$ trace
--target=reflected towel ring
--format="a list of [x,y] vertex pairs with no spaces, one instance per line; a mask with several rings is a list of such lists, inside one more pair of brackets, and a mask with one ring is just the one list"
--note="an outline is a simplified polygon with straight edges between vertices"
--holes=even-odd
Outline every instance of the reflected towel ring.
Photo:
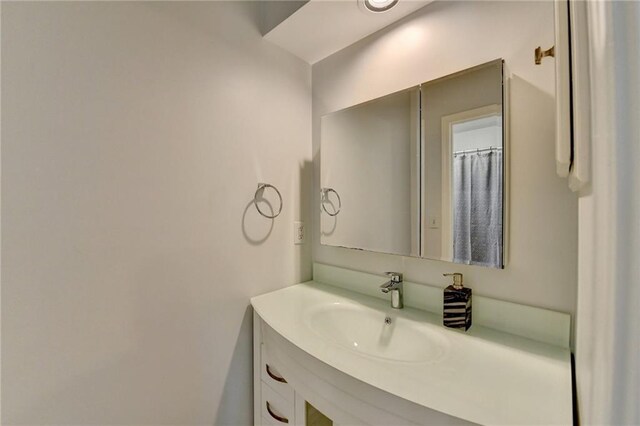
[[[264,217],[269,219],[273,219],[277,217],[282,212],[283,202],[281,194],[278,189],[274,186],[270,184],[264,183],[259,183],[256,191],[254,195],[254,203],[259,213]],[[266,188],[272,188],[277,194],[279,198],[279,208],[276,214],[270,215],[264,213],[260,208],[258,202],[258,194]]]
[[[337,216],[340,213],[341,209],[341,200],[339,195],[337,191],[336,191],[332,188],[321,188],[321,205],[326,214],[333,217]],[[327,210],[325,206],[325,202],[328,198],[328,194],[329,192],[333,192],[336,196],[338,201],[338,208],[332,213]]]

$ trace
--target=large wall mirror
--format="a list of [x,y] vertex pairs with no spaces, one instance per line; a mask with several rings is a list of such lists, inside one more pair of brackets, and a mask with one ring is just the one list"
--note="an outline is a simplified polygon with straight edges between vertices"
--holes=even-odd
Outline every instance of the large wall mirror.
[[321,120],[321,244],[498,268],[504,267],[505,213],[505,153],[503,61],[497,60],[323,116]]

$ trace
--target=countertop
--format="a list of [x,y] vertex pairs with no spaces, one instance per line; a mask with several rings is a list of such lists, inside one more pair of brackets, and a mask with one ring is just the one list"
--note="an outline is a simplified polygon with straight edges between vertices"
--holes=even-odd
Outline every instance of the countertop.
[[[372,386],[412,402],[449,415],[480,424],[535,424],[539,425],[572,424],[572,382],[571,355],[568,349],[475,325],[467,332],[449,329],[441,325],[442,319],[434,314],[411,308],[399,310],[391,309],[388,301],[311,281],[252,298],[251,303],[259,316],[272,328],[290,342],[314,357],[340,371]],[[378,310],[383,314],[419,322],[446,343],[446,356],[436,360],[421,362],[406,362],[385,360],[350,350],[321,336],[310,327],[307,313],[317,307],[335,303],[356,303]]]

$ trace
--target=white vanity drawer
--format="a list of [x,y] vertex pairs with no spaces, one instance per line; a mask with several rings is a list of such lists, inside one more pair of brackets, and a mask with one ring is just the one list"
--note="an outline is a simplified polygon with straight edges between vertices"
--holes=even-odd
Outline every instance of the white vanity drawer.
[[286,424],[294,425],[295,405],[294,400],[288,401],[281,395],[275,391],[268,385],[262,381],[261,386],[261,394],[262,398],[261,405],[261,412],[263,420],[267,425],[282,426]]
[[280,373],[276,366],[269,359],[263,345],[261,345],[261,380],[287,400],[293,403],[294,399],[294,389],[287,383],[285,378]]

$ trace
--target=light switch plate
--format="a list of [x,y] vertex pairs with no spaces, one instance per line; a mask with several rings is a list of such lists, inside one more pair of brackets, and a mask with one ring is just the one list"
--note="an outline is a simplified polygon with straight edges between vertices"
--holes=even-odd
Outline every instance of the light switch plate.
[[305,241],[305,234],[304,223],[300,221],[295,221],[294,224],[294,244],[299,245],[304,243]]
[[438,216],[429,216],[428,219],[428,224],[429,228],[434,229],[438,229],[440,226],[440,222]]

